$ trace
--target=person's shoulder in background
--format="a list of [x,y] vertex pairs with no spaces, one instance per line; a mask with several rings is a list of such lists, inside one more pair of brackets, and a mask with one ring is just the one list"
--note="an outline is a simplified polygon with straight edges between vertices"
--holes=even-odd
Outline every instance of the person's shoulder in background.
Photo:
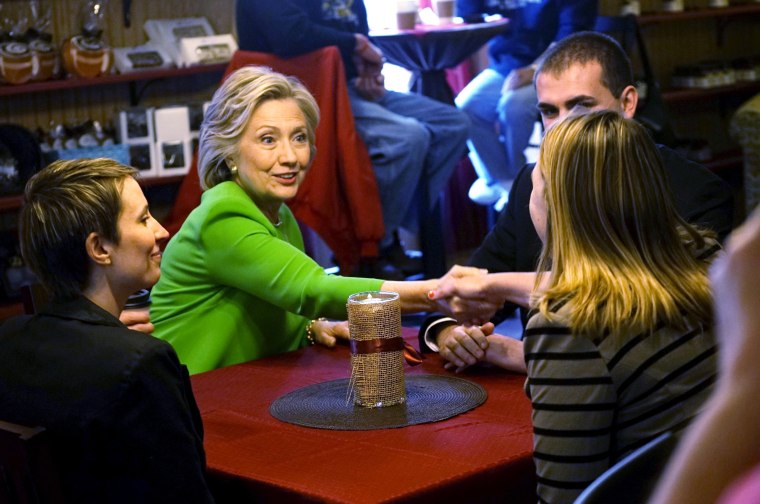
[[681,217],[690,223],[708,228],[716,232],[722,243],[734,227],[734,201],[733,192],[730,186],[726,181],[703,166],[682,156],[673,150],[663,145],[658,145],[658,150],[669,177],[677,208]]

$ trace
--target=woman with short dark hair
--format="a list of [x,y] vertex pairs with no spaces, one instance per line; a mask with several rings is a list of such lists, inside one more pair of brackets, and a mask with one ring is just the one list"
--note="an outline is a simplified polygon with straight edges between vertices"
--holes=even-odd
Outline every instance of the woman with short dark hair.
[[128,329],[117,319],[128,297],[139,289],[151,287],[159,278],[161,257],[159,246],[169,235],[149,213],[147,201],[134,177],[136,170],[106,158],[55,162],[28,180],[20,216],[21,255],[52,296],[51,302],[36,314],[8,320],[0,329],[0,414],[3,420],[25,425],[42,426],[49,432],[66,502],[101,503],[206,503],[214,501],[205,482],[205,459],[202,424],[187,374],[170,345],[151,336]]

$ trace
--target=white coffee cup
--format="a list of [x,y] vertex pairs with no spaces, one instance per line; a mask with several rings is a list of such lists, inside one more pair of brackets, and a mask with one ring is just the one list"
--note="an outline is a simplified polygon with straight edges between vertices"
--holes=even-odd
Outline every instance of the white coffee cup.
[[451,23],[454,17],[455,5],[455,0],[435,0],[434,3],[435,11],[439,19],[439,23]]
[[399,30],[410,30],[415,28],[417,16],[418,8],[417,2],[414,0],[399,0],[397,3],[397,26]]

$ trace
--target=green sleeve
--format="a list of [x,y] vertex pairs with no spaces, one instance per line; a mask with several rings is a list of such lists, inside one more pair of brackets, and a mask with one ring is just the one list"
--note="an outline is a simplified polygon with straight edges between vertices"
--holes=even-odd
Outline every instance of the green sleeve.
[[[382,284],[381,280],[335,276],[326,274],[324,269],[297,247],[285,240],[272,235],[265,224],[256,220],[262,215],[254,206],[242,206],[232,199],[217,201],[201,231],[200,241],[205,251],[206,266],[211,277],[221,284],[230,286],[262,299],[289,312],[300,314],[308,318],[323,316],[342,319],[346,318],[346,300],[349,295],[356,292],[379,289]],[[300,246],[302,241],[298,227],[289,211],[284,222],[286,238]]]

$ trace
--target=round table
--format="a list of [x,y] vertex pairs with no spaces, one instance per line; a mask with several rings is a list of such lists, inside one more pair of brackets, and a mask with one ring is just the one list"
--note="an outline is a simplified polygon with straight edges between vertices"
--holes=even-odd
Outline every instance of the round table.
[[372,40],[383,52],[388,61],[412,72],[412,77],[410,90],[436,99],[443,102],[453,104],[453,93],[446,80],[445,70],[456,66],[474,53],[488,41],[506,29],[509,23],[506,18],[493,21],[469,24],[455,23],[440,25],[418,25],[412,30],[380,30],[369,33]]
[[[418,25],[412,30],[379,30],[370,32],[371,39],[383,52],[388,61],[412,72],[410,90],[454,106],[454,94],[446,79],[445,70],[456,66],[481,48],[486,42],[506,29],[509,23],[506,18],[492,21],[468,24],[460,23],[450,23],[442,25]],[[433,209],[429,211],[428,192],[422,183],[418,193],[419,201],[420,241],[422,245],[425,277],[431,278],[440,276],[446,272],[445,244],[440,203],[436,203]]]

